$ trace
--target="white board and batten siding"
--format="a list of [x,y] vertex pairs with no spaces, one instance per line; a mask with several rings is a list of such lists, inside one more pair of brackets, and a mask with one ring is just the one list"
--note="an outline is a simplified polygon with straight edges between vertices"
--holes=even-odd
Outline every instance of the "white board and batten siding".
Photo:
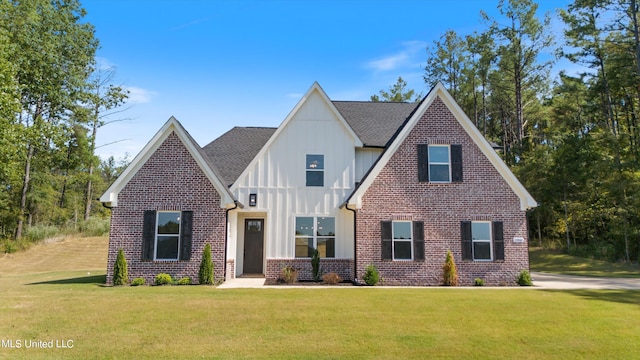
[[355,176],[356,182],[360,182],[382,153],[384,149],[380,148],[357,148],[355,152]]
[[[335,258],[353,258],[353,212],[339,208],[346,198],[353,190],[356,181],[356,140],[323,97],[318,91],[312,91],[294,114],[286,121],[253,162],[231,188],[232,192],[245,207],[239,214],[238,219],[251,216],[244,212],[265,214],[265,259],[295,258],[295,216],[319,216],[336,217],[336,241]],[[306,187],[306,155],[324,155],[324,187]],[[257,193],[257,207],[248,207],[250,193]],[[237,257],[241,254],[243,239],[237,235]]]

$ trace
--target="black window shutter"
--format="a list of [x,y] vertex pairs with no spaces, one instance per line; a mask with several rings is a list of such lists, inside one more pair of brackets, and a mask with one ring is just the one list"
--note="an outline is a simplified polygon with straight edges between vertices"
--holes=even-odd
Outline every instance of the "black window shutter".
[[181,247],[180,256],[180,260],[190,260],[191,256],[192,248],[192,227],[193,211],[182,211],[181,216],[181,230],[180,249]]
[[154,251],[155,244],[156,220],[156,210],[144,210],[143,226],[142,257],[142,261],[152,261],[154,257],[153,255]]
[[473,260],[472,245],[472,240],[471,221],[461,221],[461,229],[462,251],[462,260]]
[[417,144],[418,150],[418,178],[419,182],[429,182],[429,170],[428,149],[428,145],[424,144]]
[[381,256],[383,260],[392,260],[392,221],[381,221]]
[[420,221],[413,221],[413,236],[414,256],[414,260],[418,261],[422,261],[425,259],[424,248],[425,250],[424,243],[424,222]]
[[462,145],[450,145],[451,157],[451,166],[452,182],[456,183],[463,181],[463,177],[462,154]]
[[494,256],[494,260],[504,260],[505,256],[504,255],[504,245],[503,226],[503,222],[499,221],[495,221],[492,225],[493,225],[493,238]]

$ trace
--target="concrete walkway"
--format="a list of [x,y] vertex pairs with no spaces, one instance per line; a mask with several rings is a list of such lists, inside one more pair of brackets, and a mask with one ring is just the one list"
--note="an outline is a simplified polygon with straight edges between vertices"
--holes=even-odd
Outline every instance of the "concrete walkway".
[[[602,278],[551,274],[536,272],[531,273],[534,285],[533,287],[499,287],[499,289],[553,289],[562,290],[583,289],[640,290],[640,278]],[[264,285],[266,279],[253,277],[244,277],[227,280],[217,288],[219,289],[250,288],[268,288],[289,289],[312,288],[318,289],[329,288],[332,286],[306,286],[302,285],[290,286],[272,286]],[[465,287],[469,289],[485,289],[491,287]],[[340,286],[340,288],[359,288],[355,286]],[[414,287],[417,288],[440,288],[438,287]],[[450,287],[442,287],[444,288],[453,289]],[[387,287],[390,288],[398,288],[396,287]]]
[[531,275],[535,288],[552,289],[562,289],[566,290],[575,289],[608,289],[615,290],[619,289],[632,290],[640,290],[640,278],[611,278],[589,277],[566,275],[552,274],[536,272],[532,272]]

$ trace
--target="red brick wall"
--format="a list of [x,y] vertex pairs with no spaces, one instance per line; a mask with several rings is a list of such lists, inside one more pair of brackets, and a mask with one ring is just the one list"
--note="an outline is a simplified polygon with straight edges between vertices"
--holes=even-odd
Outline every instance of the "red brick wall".
[[[472,285],[475,277],[484,278],[486,285],[513,285],[520,271],[529,268],[527,244],[526,213],[520,210],[520,200],[506,182],[460,125],[439,97],[427,110],[363,196],[363,208],[357,212],[357,277],[361,280],[366,265],[371,263],[376,265],[386,285],[438,285],[442,283],[442,266],[448,248],[454,254],[461,285]],[[463,182],[442,184],[418,182],[417,165],[417,144],[462,144],[463,164]],[[504,222],[505,260],[498,262],[475,262],[462,260],[460,225],[462,220],[481,221],[500,221]],[[381,221],[395,220],[424,221],[425,261],[381,261]],[[514,243],[513,238],[517,236],[525,239],[524,243]]]
[[[112,284],[113,268],[118,249],[123,248],[128,266],[129,279],[143,276],[150,285],[158,273],[167,273],[177,278],[188,276],[197,284],[199,267],[205,243],[211,243],[216,282],[223,279],[224,253],[225,211],[220,208],[220,196],[178,137],[173,132],[139,170],[118,195],[118,206],[112,208],[107,274],[107,283]],[[193,211],[192,253],[190,261],[141,261],[142,252],[143,216],[145,210]]]

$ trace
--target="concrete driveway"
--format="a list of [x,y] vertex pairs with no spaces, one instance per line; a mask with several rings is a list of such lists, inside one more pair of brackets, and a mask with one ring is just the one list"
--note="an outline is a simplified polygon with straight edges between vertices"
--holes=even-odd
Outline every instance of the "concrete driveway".
[[611,289],[640,290],[640,278],[611,278],[589,277],[566,275],[552,274],[537,272],[530,272],[535,288],[554,289],[563,289],[567,290],[574,289]]

